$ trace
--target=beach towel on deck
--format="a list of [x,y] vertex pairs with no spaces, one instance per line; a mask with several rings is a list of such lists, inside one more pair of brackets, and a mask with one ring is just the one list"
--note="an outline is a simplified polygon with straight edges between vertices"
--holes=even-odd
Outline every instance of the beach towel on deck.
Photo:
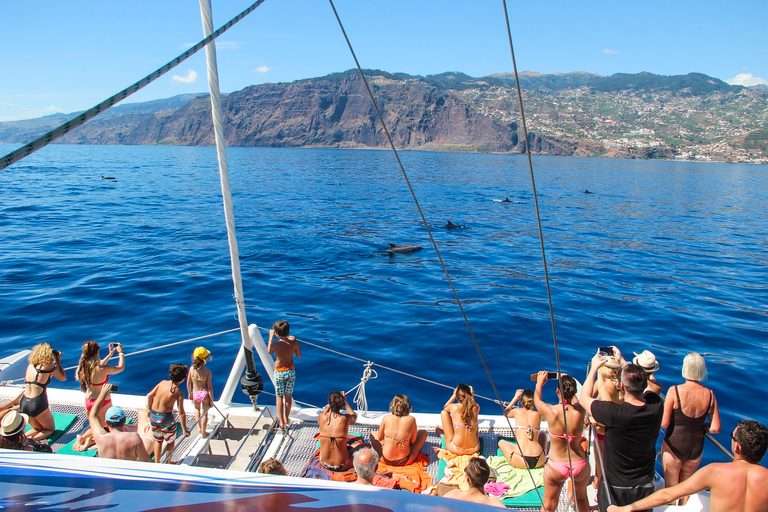
[[507,498],[520,496],[538,487],[543,486],[543,468],[538,468],[530,470],[512,467],[504,456],[491,456],[486,459],[489,466],[495,469],[497,474],[496,482],[509,485],[509,490],[500,498]]
[[[317,448],[300,474],[301,477],[326,480],[345,481],[356,481],[357,475],[351,470],[339,472],[326,469],[320,462],[320,458],[319,439],[317,443]],[[362,444],[361,434],[349,434],[347,438],[347,449],[349,453],[355,448]],[[319,432],[315,437],[319,438]]]
[[469,489],[469,485],[466,479],[464,472],[469,463],[473,458],[477,458],[479,454],[463,455],[457,455],[445,449],[438,450],[438,458],[444,460],[446,464],[442,474],[437,474],[440,477],[439,482],[449,485],[454,485],[463,490]]
[[[54,431],[47,439],[48,443],[52,444],[58,440],[70,427],[74,423],[77,418],[77,415],[52,412],[55,424]],[[32,426],[26,425],[25,432],[29,430]]]
[[377,473],[386,474],[390,473],[401,489],[405,489],[411,492],[420,493],[432,485],[432,476],[427,472],[426,468],[430,461],[429,457],[423,453],[419,453],[415,461],[411,464],[403,466],[401,465],[390,465],[380,459],[377,468]]

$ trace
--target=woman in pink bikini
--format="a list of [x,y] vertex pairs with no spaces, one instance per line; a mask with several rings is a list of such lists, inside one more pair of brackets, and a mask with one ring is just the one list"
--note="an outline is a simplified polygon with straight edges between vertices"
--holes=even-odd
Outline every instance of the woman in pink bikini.
[[197,347],[193,353],[193,363],[189,373],[187,384],[188,395],[193,401],[195,409],[195,421],[199,419],[198,426],[198,430],[204,437],[207,429],[208,417],[208,411],[213,405],[212,372],[205,366],[210,357],[210,351],[203,347]]
[[[557,394],[560,401],[557,405],[546,404],[542,399],[542,389],[547,380],[548,371],[539,371],[534,395],[534,404],[544,420],[548,423],[550,435],[550,448],[547,462],[544,469],[544,487],[543,510],[553,510],[557,509],[560,492],[563,485],[572,476],[575,482],[576,507],[579,512],[589,512],[589,506],[586,489],[590,474],[590,469],[582,443],[585,413],[584,409],[575,398],[577,388],[575,378],[561,373],[562,395],[558,387]],[[564,427],[567,420],[568,430]]]
[[[124,354],[122,345],[118,343],[110,343],[108,355],[103,359],[99,358],[100,347],[96,341],[88,341],[82,344],[82,353],[76,373],[76,378],[80,383],[81,390],[85,393],[85,402],[86,410],[90,412],[104,385],[109,381],[109,376],[120,373],[124,370]],[[111,398],[107,396],[99,412],[99,419],[102,426],[106,426],[105,417],[106,411],[111,404]],[[116,350],[118,354],[118,364],[114,366],[106,365],[113,356]]]
[[441,413],[442,429],[445,436],[445,446],[447,450],[456,455],[468,455],[479,453],[478,418],[480,406],[475,402],[472,388],[465,384],[459,384]]

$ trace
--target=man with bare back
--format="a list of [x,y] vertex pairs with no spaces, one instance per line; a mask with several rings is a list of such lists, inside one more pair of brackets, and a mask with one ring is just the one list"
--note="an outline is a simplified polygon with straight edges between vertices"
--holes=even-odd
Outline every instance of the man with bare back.
[[287,428],[292,407],[292,395],[295,382],[294,356],[301,358],[301,352],[298,340],[289,334],[290,327],[288,322],[283,319],[274,323],[269,335],[267,350],[269,354],[276,354],[274,379],[276,391],[276,406],[280,428]]
[[175,444],[177,424],[173,414],[174,404],[178,407],[180,423],[184,435],[188,437],[190,433],[186,424],[186,416],[183,405],[184,395],[180,387],[187,377],[188,373],[188,367],[180,363],[173,363],[169,369],[169,380],[161,381],[147,396],[150,415],[150,422],[155,440],[154,454],[156,463],[160,462],[162,451],[163,441],[167,443],[168,463],[174,463],[171,458]]
[[707,489],[710,491],[709,511],[714,512],[768,512],[768,469],[759,465],[768,448],[768,429],[757,421],[744,420],[739,422],[737,428],[731,433],[734,462],[710,464],[698,470],[688,479],[676,485],[660,490],[641,500],[622,507],[612,506],[608,508],[608,512],[628,512],[646,510]]
[[106,421],[109,431],[102,426],[99,417],[99,413],[102,405],[112,388],[112,383],[103,385],[99,395],[89,413],[88,418],[93,438],[96,444],[99,458],[106,458],[152,462],[146,450],[141,437],[135,432],[125,432],[125,415],[121,407],[113,406],[106,410]]

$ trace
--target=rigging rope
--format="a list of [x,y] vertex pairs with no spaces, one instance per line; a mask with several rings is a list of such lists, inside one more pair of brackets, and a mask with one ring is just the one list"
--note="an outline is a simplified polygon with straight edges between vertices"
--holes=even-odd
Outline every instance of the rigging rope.
[[409,190],[435,252],[464,320],[495,394],[498,404],[503,403],[497,389],[463,306],[462,302],[459,297],[442,256],[417,197],[383,117],[367,80],[342,23],[335,6],[333,0],[328,0],[331,6],[345,40],[367,91],[391,149],[395,157],[406,184]]
[[[465,311],[433,235],[408,176],[374,96],[335,7],[333,0],[329,1],[340,28],[377,115],[392,151],[396,159],[406,184],[409,190],[440,264],[459,308],[493,390],[496,397],[496,401],[500,406],[510,429],[512,429],[511,422],[504,412],[503,402],[494,381]],[[541,496],[529,467],[528,473],[533,483],[540,500]],[[504,5],[506,14],[506,2]],[[509,25],[507,16],[507,25]]]
[[134,93],[140,90],[183,62],[214,40],[262,4],[265,0],[258,0],[249,7],[233,18],[217,30],[177,57],[140,80],[79,115],[69,120],[45,134],[22,147],[0,158],[0,171],[56,140]]
[[[569,435],[566,404],[563,393],[561,366],[556,331],[555,320],[546,255],[538,198],[535,182],[529,138],[523,104],[522,95],[512,38],[507,5],[506,0],[502,0],[503,5],[509,45],[515,80],[522,125],[525,142],[525,146],[531,182],[536,215],[547,294],[556,361],[558,380],[558,385],[562,402],[565,434]],[[572,495],[575,506],[576,487],[573,472],[570,477],[573,491]],[[570,445],[568,448],[568,458],[570,467],[573,467]]]

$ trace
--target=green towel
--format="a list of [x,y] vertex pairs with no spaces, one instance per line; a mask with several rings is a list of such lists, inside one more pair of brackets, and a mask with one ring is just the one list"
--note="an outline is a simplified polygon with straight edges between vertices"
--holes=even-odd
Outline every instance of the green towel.
[[57,454],[70,455],[76,455],[90,457],[95,457],[97,453],[97,449],[94,447],[86,451],[75,451],[73,448],[74,443],[77,441],[77,438],[71,441],[66,445],[56,451]]
[[[95,457],[97,454],[97,450],[95,446],[91,449],[84,451],[76,451],[72,448],[77,440],[77,437],[55,452],[58,454],[69,455],[74,455],[90,457]],[[132,424],[133,422],[132,418],[126,418],[126,424]]]
[[[55,429],[51,436],[47,438],[48,443],[51,444],[55,443],[70,427],[77,419],[77,415],[53,412],[52,414],[55,422]],[[28,425],[27,425],[25,432],[32,428]]]

